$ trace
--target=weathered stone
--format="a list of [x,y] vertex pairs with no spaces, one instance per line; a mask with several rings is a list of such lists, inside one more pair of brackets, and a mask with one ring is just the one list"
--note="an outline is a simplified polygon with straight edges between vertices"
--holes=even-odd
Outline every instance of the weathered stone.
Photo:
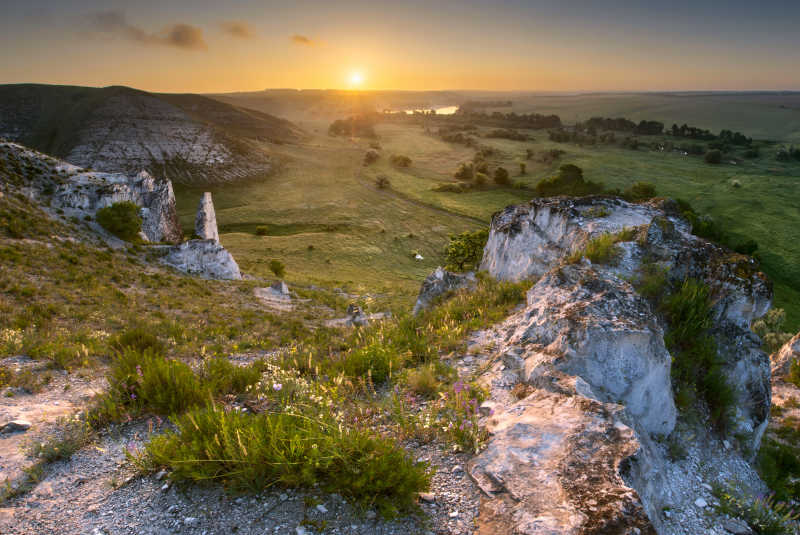
[[781,377],[785,377],[789,373],[792,363],[800,360],[800,333],[798,333],[771,356],[771,366],[773,375]]
[[7,433],[22,432],[26,431],[30,428],[32,424],[26,420],[19,419],[6,422],[0,429],[0,433]]
[[728,532],[734,535],[751,535],[755,532],[743,521],[738,519],[724,519],[721,524],[724,529]]
[[230,253],[217,242],[210,240],[189,240],[179,245],[169,248],[166,254],[162,259],[164,263],[184,272],[210,279],[231,280],[238,280],[242,278],[238,265]]
[[199,239],[208,240],[213,240],[219,242],[219,235],[211,193],[209,192],[204,192],[199,205],[195,221],[195,234]]
[[438,297],[447,293],[467,286],[476,282],[474,273],[459,274],[448,271],[438,266],[437,269],[423,281],[418,297],[413,310],[413,314],[416,314],[430,305],[432,301]]

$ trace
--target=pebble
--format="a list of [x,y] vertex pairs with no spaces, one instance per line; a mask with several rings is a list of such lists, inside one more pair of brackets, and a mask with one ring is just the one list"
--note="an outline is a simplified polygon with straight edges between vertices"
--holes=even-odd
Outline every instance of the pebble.
[[168,482],[161,487],[161,491],[162,491],[166,492],[170,487],[170,483]]
[[316,506],[316,510],[321,513],[324,514],[328,512],[328,509],[323,504],[319,504]]
[[705,489],[709,491],[712,491],[712,487],[708,484],[706,483],[702,483],[701,486]]
[[425,502],[430,503],[436,502],[435,501],[435,494],[433,493],[428,492],[424,492],[419,494],[420,501],[421,500]]
[[199,519],[196,517],[185,517],[183,521],[184,524],[188,526],[195,526],[199,524]]
[[296,535],[308,535],[309,532],[302,526],[297,526],[295,529]]
[[459,512],[457,511],[451,511],[448,516],[451,518],[456,518],[459,516]]
[[375,511],[369,510],[371,511],[367,511],[366,516],[366,518],[371,520],[375,519],[377,515]]
[[708,505],[706,501],[702,498],[697,498],[694,503],[697,507],[704,508]]
[[158,472],[155,477],[157,481],[159,481],[163,479],[166,476],[167,472],[166,470],[162,470]]
[[286,501],[288,498],[287,494],[283,493],[282,492],[279,496],[279,500],[282,501]]

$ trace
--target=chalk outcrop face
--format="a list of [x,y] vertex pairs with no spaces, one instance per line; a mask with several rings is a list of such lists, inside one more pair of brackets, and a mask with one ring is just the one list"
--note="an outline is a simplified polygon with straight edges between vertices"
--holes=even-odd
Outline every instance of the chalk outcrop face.
[[19,158],[36,163],[37,173],[30,175],[29,191],[35,196],[47,200],[53,209],[61,210],[66,216],[83,219],[93,219],[97,211],[118,202],[132,202],[140,207],[141,211],[143,236],[150,242],[179,242],[183,237],[177,214],[175,197],[171,181],[164,179],[159,181],[144,170],[133,176],[119,173],[104,173],[85,170],[13,143],[0,143],[2,148]]
[[[689,434],[703,437],[696,455],[760,483],[744,457],[756,451],[767,422],[770,403],[770,363],[748,325],[769,310],[772,287],[754,261],[693,236],[687,223],[668,200],[635,205],[615,198],[550,198],[508,208],[494,216],[481,267],[501,280],[539,279],[528,292],[526,306],[483,335],[490,352],[487,369],[478,380],[491,392],[493,413],[484,420],[492,435],[487,448],[473,459],[468,472],[486,493],[479,519],[479,533],[682,533],[680,523],[672,527],[663,519],[662,508],[695,509],[696,469],[671,462],[660,440],[677,432],[678,416],[671,386],[671,358],[663,339],[668,327],[648,300],[639,295],[631,282],[641,275],[643,263],[663,267],[674,284],[693,277],[704,282],[712,293],[714,323],[710,333],[716,339],[726,379],[737,395],[733,427],[720,437],[701,424]],[[566,258],[602,234],[617,233],[630,228],[618,245],[616,260],[599,266],[585,258],[571,265]],[[681,520],[691,530],[708,530],[703,511]],[[738,446],[725,450],[715,441],[723,439]]]
[[219,242],[219,237],[215,212],[210,192],[205,192],[202,197],[199,205],[195,221],[195,233],[199,239],[208,240],[213,240]]
[[242,276],[238,266],[232,255],[218,242],[211,240],[189,240],[177,246],[169,248],[162,261],[166,264],[186,273],[211,279],[230,280],[241,280]]

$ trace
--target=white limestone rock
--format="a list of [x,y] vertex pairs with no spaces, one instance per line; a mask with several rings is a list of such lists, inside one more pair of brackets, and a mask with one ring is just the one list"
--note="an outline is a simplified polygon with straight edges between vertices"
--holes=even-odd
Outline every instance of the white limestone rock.
[[421,286],[417,300],[413,309],[413,314],[417,314],[422,310],[426,308],[438,297],[448,292],[456,290],[476,283],[475,275],[471,272],[463,274],[455,273],[446,270],[441,267],[437,267],[435,271],[424,280]]
[[179,245],[169,248],[161,261],[166,264],[187,273],[209,279],[230,280],[241,280],[242,276],[238,266],[232,255],[218,242],[211,240],[189,240]]
[[792,362],[800,360],[800,333],[798,333],[771,356],[771,361],[772,375],[780,377],[785,377],[789,373]]
[[195,233],[198,238],[204,240],[211,240],[219,242],[219,237],[216,218],[211,193],[209,192],[204,192],[199,205],[195,221]]

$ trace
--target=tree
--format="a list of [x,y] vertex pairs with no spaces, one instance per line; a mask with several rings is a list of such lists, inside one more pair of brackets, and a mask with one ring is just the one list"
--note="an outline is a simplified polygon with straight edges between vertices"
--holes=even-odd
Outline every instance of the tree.
[[389,178],[384,175],[380,175],[376,178],[375,182],[376,186],[380,189],[386,189],[391,187],[391,184]]
[[122,240],[133,242],[139,240],[139,232],[141,231],[142,219],[139,214],[141,209],[134,202],[127,201],[112,204],[97,211],[96,216],[97,222],[105,229]]
[[445,249],[446,265],[448,269],[460,271],[470,268],[477,268],[483,256],[483,250],[486,244],[489,232],[487,228],[471,232],[467,231],[457,235],[451,235],[450,240]]
[[583,176],[583,172],[581,168],[572,164],[565,164],[560,167],[558,173],[552,177],[541,180],[536,186],[537,193],[541,196],[567,195],[574,196],[580,196],[601,193],[604,189],[603,184],[585,180]]
[[720,164],[722,160],[722,154],[720,150],[714,149],[715,150],[710,150],[705,154],[704,158],[706,163],[713,164]]
[[508,171],[502,167],[498,167],[495,171],[494,176],[494,180],[496,184],[503,185],[510,185],[510,177]]
[[480,172],[476,173],[475,174],[475,182],[476,186],[482,187],[487,185],[488,181],[488,175],[484,173]]
[[519,165],[520,172],[520,176],[521,176],[525,175],[526,171],[526,163],[524,162],[520,162]]
[[402,155],[392,155],[390,158],[390,163],[396,167],[405,168],[409,167],[413,161],[408,156]]
[[379,159],[379,154],[377,151],[373,150],[369,150],[365,155],[364,160],[364,164],[365,166],[369,165],[373,163]]

